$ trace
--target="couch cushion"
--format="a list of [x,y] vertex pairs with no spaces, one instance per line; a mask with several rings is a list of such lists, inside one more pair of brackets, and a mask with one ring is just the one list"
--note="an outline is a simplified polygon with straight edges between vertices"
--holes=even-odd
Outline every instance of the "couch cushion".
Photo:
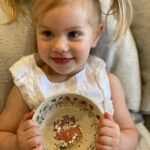
[[134,16],[131,28],[132,30],[133,35],[137,45],[139,56],[141,73],[142,83],[142,103],[141,108],[142,112],[146,114],[150,114],[150,61],[149,63],[150,59],[150,1],[148,0],[139,0],[141,1],[136,0],[132,0],[134,9]]
[[31,53],[35,50],[35,33],[34,28],[31,24],[31,20],[30,16],[22,17],[24,16],[19,15],[18,20],[10,24],[6,25],[2,25],[6,20],[7,22],[7,18],[4,14],[1,8],[0,11],[0,112],[4,106],[5,102],[9,92],[12,85],[11,75],[10,74],[8,70],[11,65],[24,55]]
[[149,141],[150,137],[150,133],[147,129],[143,124],[144,123],[140,123],[136,124],[136,126],[139,132],[139,139],[138,146],[136,150],[149,150],[150,148],[150,142]]

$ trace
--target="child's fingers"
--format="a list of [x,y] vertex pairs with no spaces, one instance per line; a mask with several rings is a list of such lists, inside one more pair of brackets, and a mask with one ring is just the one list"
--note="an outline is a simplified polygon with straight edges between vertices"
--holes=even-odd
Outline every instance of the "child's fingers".
[[96,150],[111,150],[113,148],[111,146],[103,145],[102,145],[98,143],[96,143]]
[[112,120],[110,121],[114,121],[113,117],[111,116],[113,115],[111,115],[107,112],[104,113],[104,118],[107,119]]
[[114,126],[115,121],[114,120],[112,116],[107,112],[105,112],[102,119],[100,120],[99,125],[100,128],[104,127],[108,127],[113,128]]
[[36,147],[31,150],[44,150],[43,146],[40,145]]
[[114,137],[115,131],[114,129],[106,127],[102,127],[104,128],[101,128],[99,132],[100,136],[103,136]]
[[28,139],[34,138],[36,136],[42,136],[42,131],[38,128],[40,127],[36,127],[28,129],[28,131],[23,134],[27,137],[28,137]]
[[32,119],[34,112],[32,111],[26,114],[25,115],[22,120],[22,122],[26,121],[27,120]]
[[108,119],[103,119],[99,122],[99,126],[100,128],[105,127],[113,128],[114,126],[114,122]]
[[30,129],[31,128],[37,128],[35,127],[39,128],[39,127],[38,123],[32,120],[28,120],[24,121],[21,125],[21,129],[24,131],[26,131]]
[[22,120],[20,124],[20,128],[24,131],[28,130],[30,128],[34,127],[38,127],[38,126],[37,122],[33,121],[32,119],[34,112],[30,112],[26,114]]
[[113,128],[118,126],[118,125],[114,120],[112,115],[107,112],[105,112],[104,115],[104,119],[101,120],[101,123],[105,126],[109,127],[113,127]]
[[42,137],[40,136],[36,136],[32,138],[27,140],[26,143],[28,145],[29,149],[31,149],[39,147],[41,145],[42,147]]

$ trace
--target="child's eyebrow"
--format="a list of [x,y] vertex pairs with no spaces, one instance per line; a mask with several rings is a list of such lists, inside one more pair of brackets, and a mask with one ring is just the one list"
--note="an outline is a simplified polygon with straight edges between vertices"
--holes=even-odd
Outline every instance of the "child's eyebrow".
[[75,29],[73,30],[78,29],[82,29],[84,27],[80,26],[72,26],[74,27],[69,27],[68,30],[70,30]]
[[36,27],[40,28],[43,28],[50,29],[50,28],[44,25],[39,25]]
[[[81,26],[74,26],[66,28],[66,30],[74,30],[83,29],[85,27]],[[39,25],[36,27],[41,28],[42,28],[46,29],[51,30],[51,28],[45,25]]]

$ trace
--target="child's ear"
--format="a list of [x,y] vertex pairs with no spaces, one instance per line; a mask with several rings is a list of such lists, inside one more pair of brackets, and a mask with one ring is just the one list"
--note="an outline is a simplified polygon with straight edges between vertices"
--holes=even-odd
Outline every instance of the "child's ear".
[[92,48],[95,48],[97,44],[99,39],[100,39],[101,34],[104,28],[104,23],[100,23],[97,28],[95,34],[93,41]]

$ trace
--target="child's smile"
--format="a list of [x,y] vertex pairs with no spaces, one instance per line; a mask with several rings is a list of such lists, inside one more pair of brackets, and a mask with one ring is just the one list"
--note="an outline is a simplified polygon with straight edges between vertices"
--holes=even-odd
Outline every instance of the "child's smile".
[[70,63],[72,63],[70,62],[74,59],[73,58],[69,58],[61,57],[51,57],[51,58],[54,62],[55,63],[59,65],[66,65]]

